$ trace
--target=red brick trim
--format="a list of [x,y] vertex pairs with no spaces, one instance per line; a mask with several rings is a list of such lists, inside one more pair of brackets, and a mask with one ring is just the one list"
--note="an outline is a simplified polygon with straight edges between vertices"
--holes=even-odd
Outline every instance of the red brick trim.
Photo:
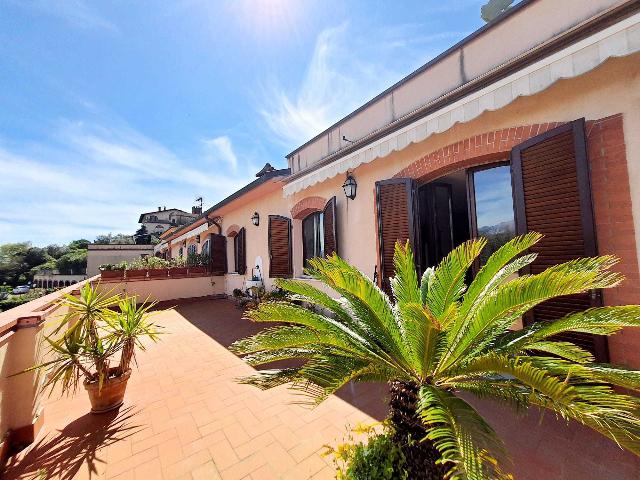
[[226,231],[226,236],[231,237],[235,237],[238,233],[239,232],[241,227],[235,224],[233,224],[228,227]]
[[[632,205],[624,135],[622,113],[613,116],[593,121],[587,123],[587,139],[591,173],[592,194],[599,254],[614,254],[620,258],[620,263],[614,268],[627,278],[619,287],[604,290],[604,300],[606,305],[622,305],[639,303],[640,295],[640,276],[636,246],[636,235],[632,213]],[[640,368],[640,331],[636,329],[627,329],[609,338],[611,362]]]
[[474,136],[444,147],[428,154],[417,160],[397,173],[394,177],[407,177],[427,181],[457,170],[471,166],[476,166],[505,159],[512,148],[530,138],[561,125],[563,122],[546,123],[515,127],[493,131]]
[[302,219],[309,215],[309,214],[323,210],[327,202],[327,200],[321,197],[315,196],[311,196],[303,199],[296,203],[291,210],[291,214],[292,218],[297,219]]

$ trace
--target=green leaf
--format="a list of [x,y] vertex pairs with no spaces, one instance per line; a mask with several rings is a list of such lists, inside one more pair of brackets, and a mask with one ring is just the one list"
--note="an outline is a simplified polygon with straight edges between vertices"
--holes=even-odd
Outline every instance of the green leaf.
[[504,446],[493,429],[467,402],[446,391],[430,386],[423,386],[419,393],[419,414],[428,430],[427,438],[431,440],[442,456],[439,462],[451,466],[445,478],[464,480],[506,479],[512,477],[503,472],[499,458],[504,457]]

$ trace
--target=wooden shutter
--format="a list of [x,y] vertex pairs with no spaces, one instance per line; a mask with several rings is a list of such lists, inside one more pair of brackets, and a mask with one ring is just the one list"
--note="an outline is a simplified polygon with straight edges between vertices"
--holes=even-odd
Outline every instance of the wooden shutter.
[[210,262],[212,275],[223,275],[227,273],[227,258],[226,237],[219,234],[212,234],[210,240],[210,252],[211,260]]
[[269,278],[286,278],[292,276],[291,233],[291,220],[285,217],[276,215],[269,215],[268,235],[270,264],[269,269]]
[[327,256],[338,252],[336,214],[336,198],[334,195],[326,204],[323,211],[324,247],[324,254]]
[[[528,267],[528,273],[539,273],[551,266],[578,258],[597,255],[593,211],[591,198],[590,177],[584,129],[584,118],[564,125],[533,138],[514,148],[511,155],[511,165],[517,234],[534,231],[544,234],[543,239],[530,250],[538,254],[536,261]],[[556,320],[570,313],[601,305],[600,291],[563,297],[545,302],[537,307],[525,318],[525,322]],[[605,361],[607,356],[606,337],[577,333],[563,335],[562,339],[576,343],[594,353],[599,361]]]
[[415,182],[411,179],[405,178],[397,178],[376,182],[376,204],[378,231],[379,265],[379,285],[387,294],[391,294],[389,279],[394,275],[394,264],[393,260],[396,241],[403,243],[410,240],[418,265],[419,263],[419,250],[415,248],[418,244],[416,223],[417,215],[417,199]]
[[239,230],[234,240],[237,244],[236,252],[235,265],[237,273],[243,275],[246,273],[246,231],[244,227]]

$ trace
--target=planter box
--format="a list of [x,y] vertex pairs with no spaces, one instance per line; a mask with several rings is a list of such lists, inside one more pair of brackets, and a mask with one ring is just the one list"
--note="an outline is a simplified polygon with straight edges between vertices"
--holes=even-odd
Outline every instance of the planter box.
[[167,278],[168,276],[169,269],[165,268],[161,268],[159,269],[152,269],[148,270],[148,274],[149,278],[159,279],[162,278]]
[[186,267],[175,267],[170,269],[169,270],[169,276],[173,278],[178,278],[187,276],[188,272],[188,268]]
[[147,276],[147,270],[145,269],[132,269],[130,270],[126,270],[126,278],[132,280],[138,280],[145,279]]
[[207,274],[207,267],[199,266],[195,267],[189,267],[188,271],[189,275],[198,276],[202,276]]
[[102,271],[101,272],[101,279],[104,280],[121,280],[124,276],[124,270],[104,270]]

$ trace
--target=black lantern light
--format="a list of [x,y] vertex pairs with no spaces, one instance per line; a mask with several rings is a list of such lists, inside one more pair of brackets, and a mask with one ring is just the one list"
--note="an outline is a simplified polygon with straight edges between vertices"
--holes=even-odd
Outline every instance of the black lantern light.
[[356,196],[357,184],[354,178],[351,174],[347,174],[347,177],[342,187],[343,187],[346,198],[353,200]]
[[258,212],[254,212],[253,216],[251,218],[253,225],[258,226],[259,226],[260,217],[259,216]]

